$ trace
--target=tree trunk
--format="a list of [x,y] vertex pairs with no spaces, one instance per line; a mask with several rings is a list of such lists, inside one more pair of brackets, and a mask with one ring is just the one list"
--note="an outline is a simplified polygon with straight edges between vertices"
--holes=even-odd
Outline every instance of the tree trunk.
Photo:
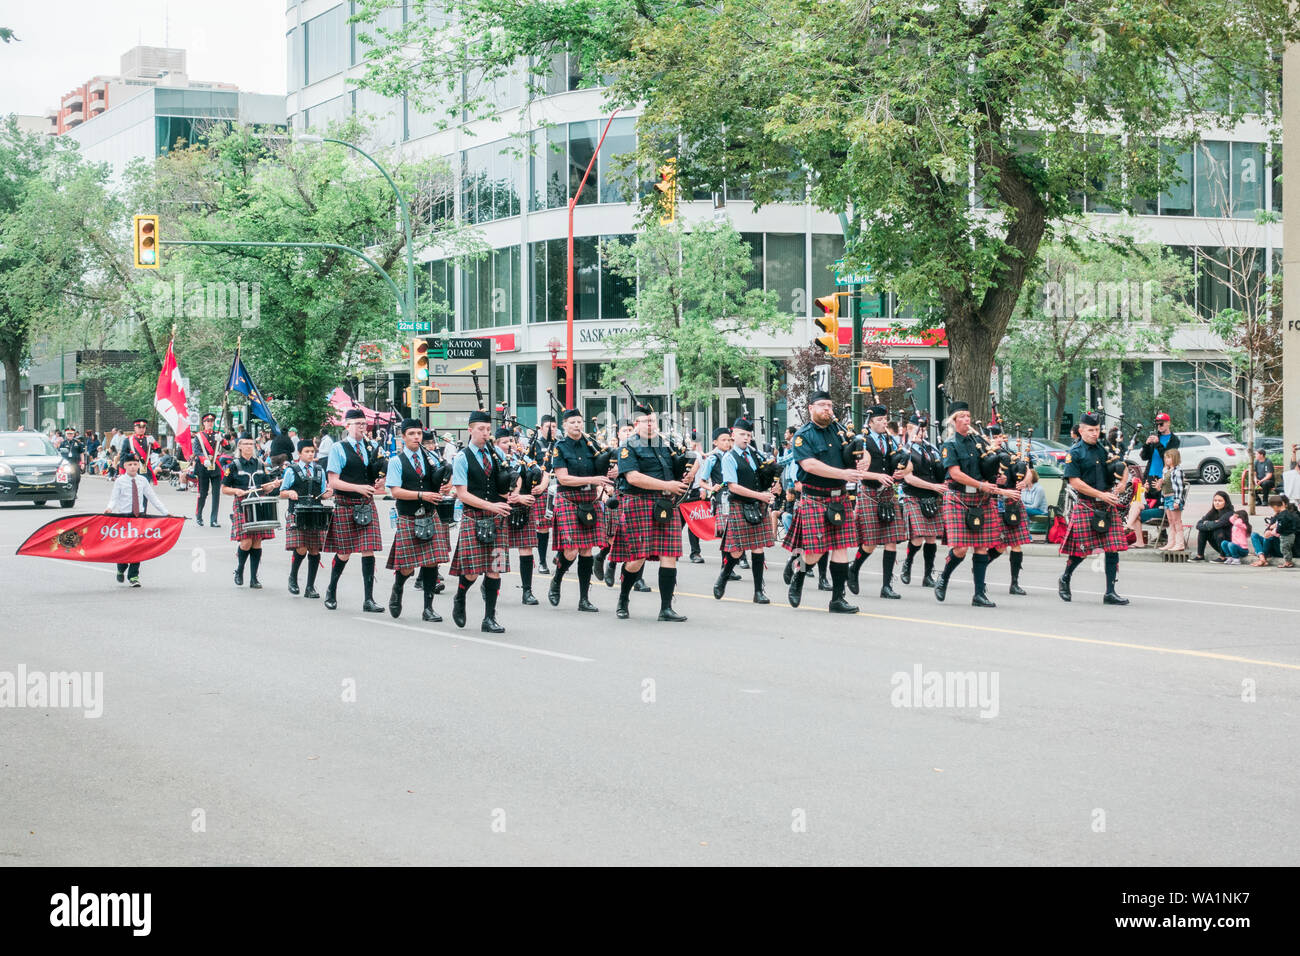
[[20,363],[16,355],[4,354],[3,361],[6,376],[5,383],[7,418],[7,428],[11,431],[24,424],[21,420],[21,399],[22,393],[21,382]]
[[1044,437],[1050,440],[1058,440],[1061,433],[1061,424],[1068,385],[1068,379],[1063,379],[1058,382],[1055,392],[1054,411],[1050,434]]
[[987,422],[990,409],[990,379],[996,351],[1001,338],[1001,329],[996,334],[984,324],[969,306],[965,314],[949,312],[950,318],[945,324],[949,347],[950,363],[944,386],[947,402],[964,401],[969,405],[972,419]]

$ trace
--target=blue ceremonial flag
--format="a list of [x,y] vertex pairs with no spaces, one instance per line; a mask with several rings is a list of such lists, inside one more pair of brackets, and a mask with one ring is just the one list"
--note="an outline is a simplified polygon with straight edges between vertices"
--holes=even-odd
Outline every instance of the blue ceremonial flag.
[[273,434],[280,435],[280,430],[264,398],[252,381],[251,376],[243,363],[240,355],[237,350],[226,387],[228,391],[235,391],[247,396],[251,415],[271,425]]

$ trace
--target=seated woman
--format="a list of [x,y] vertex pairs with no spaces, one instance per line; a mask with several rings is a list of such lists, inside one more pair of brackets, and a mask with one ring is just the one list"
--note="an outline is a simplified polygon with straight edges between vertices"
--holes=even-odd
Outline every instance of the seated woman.
[[1222,490],[1214,493],[1210,510],[1197,522],[1196,529],[1198,533],[1197,552],[1192,560],[1199,561],[1206,560],[1204,551],[1208,544],[1222,559],[1223,555],[1222,543],[1229,539],[1231,531],[1231,519],[1233,512],[1227,493]]
[[1031,468],[1027,474],[1028,486],[1021,491],[1021,502],[1024,506],[1028,516],[1032,517],[1047,514],[1047,502],[1045,490],[1038,484],[1038,477],[1036,471]]

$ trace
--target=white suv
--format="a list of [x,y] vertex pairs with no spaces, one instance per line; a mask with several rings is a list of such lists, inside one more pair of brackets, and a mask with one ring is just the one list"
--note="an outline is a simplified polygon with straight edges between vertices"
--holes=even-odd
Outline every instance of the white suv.
[[[1247,460],[1247,448],[1230,434],[1218,432],[1180,432],[1175,433],[1180,442],[1181,468],[1186,479],[1195,479],[1206,484],[1221,484],[1226,482],[1232,470]],[[1138,464],[1140,445],[1125,457]]]

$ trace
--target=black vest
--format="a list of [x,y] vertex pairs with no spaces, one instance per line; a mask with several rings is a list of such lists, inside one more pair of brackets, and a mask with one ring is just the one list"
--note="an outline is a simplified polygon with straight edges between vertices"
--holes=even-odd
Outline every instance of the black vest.
[[[294,481],[291,489],[297,492],[300,498],[319,498],[325,491],[325,478],[323,468],[314,462],[308,472],[308,466],[301,463],[294,463],[288,466],[294,474]],[[287,512],[293,514],[298,502],[294,500],[289,500]]]
[[[375,462],[374,447],[366,443],[366,453],[370,460],[369,464],[365,461],[348,440],[343,440],[344,464],[339,474],[340,480],[350,484],[367,485],[372,484],[374,480],[371,476],[371,466]],[[342,496],[359,500],[361,496],[348,492],[339,492]]]
[[[435,465],[422,447],[414,453],[424,474],[417,473],[405,447],[399,454],[401,462],[401,487],[406,490],[417,492],[435,492],[440,490],[432,484],[433,471],[439,466]],[[399,516],[414,517],[422,507],[428,512],[432,511],[434,502],[421,503],[415,500],[396,499],[395,506]]]
[[737,475],[737,483],[748,490],[759,491],[757,479],[757,472],[749,466],[743,454],[738,450],[733,449],[731,453],[734,459]]
[[[877,446],[877,434],[868,430],[862,434],[866,454],[869,460],[868,470],[878,473],[886,473],[890,471],[887,464],[887,455],[894,447],[892,437],[886,432],[881,434],[886,446],[884,452]],[[881,488],[882,484],[875,479],[861,481],[863,485],[872,490]]]
[[467,477],[466,488],[470,494],[489,502],[496,502],[504,499],[496,492],[495,476],[498,470],[506,466],[490,444],[484,446],[483,451],[491,456],[493,473],[491,478],[484,471],[481,463],[480,450],[470,443],[460,452],[465,455],[467,460]]
[[[939,451],[928,443],[913,442],[909,447],[911,461],[913,465],[913,473],[918,479],[939,483],[944,481],[945,476],[939,461]],[[920,498],[934,498],[939,496],[938,492],[904,483],[904,494]]]

